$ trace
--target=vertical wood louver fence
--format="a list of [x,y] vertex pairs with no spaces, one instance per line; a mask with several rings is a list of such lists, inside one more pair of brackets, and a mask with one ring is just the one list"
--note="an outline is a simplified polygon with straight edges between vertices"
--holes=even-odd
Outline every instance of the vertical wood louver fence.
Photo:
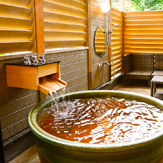
[[43,12],[44,30],[44,34],[45,50],[49,49],[60,48],[65,48],[81,46],[85,46],[87,41],[87,4],[86,0],[71,0],[67,1],[63,0],[43,0]]
[[124,15],[124,54],[133,53],[163,53],[163,11],[143,11],[141,12],[125,12]]
[[34,41],[35,43],[34,32],[34,8],[34,4],[33,0],[0,0],[0,50],[0,54],[8,53],[21,52],[25,52],[26,51],[31,52],[35,50]]
[[111,76],[113,77],[115,75],[122,73],[122,38],[123,22],[123,12],[119,11],[120,10],[114,9],[112,7],[111,12],[111,22],[112,28],[114,24],[115,24],[119,25],[113,29],[113,33],[111,35],[111,50],[112,54],[111,59]]

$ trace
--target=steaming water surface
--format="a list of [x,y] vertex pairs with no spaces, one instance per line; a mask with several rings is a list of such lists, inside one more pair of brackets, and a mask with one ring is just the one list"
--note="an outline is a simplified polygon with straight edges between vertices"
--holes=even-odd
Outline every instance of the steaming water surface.
[[119,99],[111,97],[103,99],[102,98],[90,99],[76,99],[68,101],[57,102],[57,110],[55,104],[48,108],[46,108],[38,115],[37,122],[40,127],[47,132],[55,136],[65,139],[78,142],[87,143],[99,144],[118,143],[132,141],[146,137],[150,136],[163,129],[163,111],[156,107],[148,104],[144,102],[140,102],[133,100]]

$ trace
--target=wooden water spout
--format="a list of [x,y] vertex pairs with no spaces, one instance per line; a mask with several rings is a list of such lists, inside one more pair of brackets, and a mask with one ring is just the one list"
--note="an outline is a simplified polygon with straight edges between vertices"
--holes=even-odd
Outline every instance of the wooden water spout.
[[62,88],[67,86],[67,83],[60,79],[60,61],[51,62],[43,64],[33,65],[25,65],[22,60],[21,62],[18,62],[6,63],[6,72],[7,82],[7,86],[12,87],[22,88],[26,89],[39,90],[44,93],[44,94],[49,95],[50,92],[55,92],[61,90]]
[[41,78],[39,83],[39,87],[38,89],[45,94],[48,95],[51,93],[49,92],[56,92],[67,86],[67,83],[66,83],[62,80],[61,79],[56,77],[52,75],[52,76]]

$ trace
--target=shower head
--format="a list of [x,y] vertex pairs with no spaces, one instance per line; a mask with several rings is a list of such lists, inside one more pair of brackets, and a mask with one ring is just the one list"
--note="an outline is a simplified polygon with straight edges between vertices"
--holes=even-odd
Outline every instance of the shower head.
[[113,28],[112,26],[110,34],[111,33],[112,33],[114,28],[118,26],[118,24],[113,24]]
[[114,24],[113,27],[117,27],[118,25],[119,24]]
[[111,30],[112,32],[114,28],[118,26],[118,24],[114,24]]

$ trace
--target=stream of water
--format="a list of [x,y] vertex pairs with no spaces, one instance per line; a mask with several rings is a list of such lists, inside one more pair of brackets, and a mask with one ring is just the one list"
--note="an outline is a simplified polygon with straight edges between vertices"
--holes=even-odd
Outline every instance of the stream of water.
[[52,110],[53,109],[57,109],[55,110],[60,111],[59,102],[61,97],[62,105],[62,109],[65,108],[69,107],[69,102],[65,102],[67,101],[70,101],[70,97],[68,95],[66,100],[65,95],[67,93],[69,93],[68,88],[67,90],[64,86],[61,91],[57,92],[56,91],[50,92],[49,93],[51,97],[53,100],[52,104],[51,105]]

